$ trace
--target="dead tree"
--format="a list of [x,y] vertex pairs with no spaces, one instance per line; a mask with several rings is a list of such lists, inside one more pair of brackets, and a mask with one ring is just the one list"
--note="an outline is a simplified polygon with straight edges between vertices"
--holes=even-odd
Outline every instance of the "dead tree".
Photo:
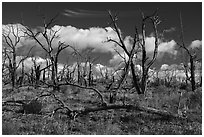
[[2,34],[3,36],[3,42],[5,42],[11,52],[11,56],[8,55],[9,61],[9,68],[10,76],[13,89],[16,85],[16,71],[17,67],[15,66],[17,66],[16,59],[17,54],[16,56],[17,45],[19,44],[20,40],[23,37],[18,34],[20,33],[19,30],[18,25],[16,25],[16,31],[14,27],[14,25],[9,25],[11,26],[8,26],[7,30],[4,29]]
[[[29,37],[37,42],[46,53],[48,55],[51,62],[51,79],[53,87],[53,89],[56,89],[58,86],[58,59],[59,55],[61,52],[62,51],[68,47],[70,46],[68,44],[67,46],[64,42],[58,41],[58,44],[56,48],[52,47],[55,45],[53,43],[55,39],[59,37],[57,34],[60,30],[61,29],[56,30],[52,30],[52,28],[51,27],[56,20],[57,15],[55,17],[51,19],[47,24],[44,18],[43,30],[35,32],[35,31],[28,27],[26,27],[26,31],[25,32],[27,35]],[[45,39],[46,44],[43,43],[43,41],[40,41],[39,36],[40,36]],[[55,51],[56,50],[58,51]]]
[[[46,63],[48,65],[43,68],[42,69],[41,64],[37,64],[36,60],[38,59],[36,57],[32,57],[31,59],[33,63],[33,67],[31,67],[31,71],[30,78],[29,76],[30,81],[29,83],[31,84],[36,88],[38,88],[40,84],[41,76],[41,74],[42,74],[42,77],[42,78],[45,83],[46,79],[46,75],[45,72],[46,74],[46,69],[50,68],[51,67],[51,63],[50,65]],[[43,75],[42,73],[42,72],[43,72]],[[28,76],[30,75],[26,75]]]
[[7,55],[6,51],[7,53],[7,48],[4,47],[2,53],[2,70],[3,74],[6,69],[6,65]]
[[[120,32],[116,22],[117,20],[117,15],[114,15],[114,17],[110,11],[109,13],[111,20],[111,25],[113,25],[113,29],[116,33],[118,37],[119,41],[119,42],[110,38],[108,40],[109,42],[113,42],[123,49],[123,50],[127,55],[129,58],[124,68],[124,72],[118,86],[119,89],[125,80],[130,68],[132,73],[132,78],[134,86],[137,91],[138,94],[144,94],[146,90],[148,75],[149,70],[155,61],[157,57],[158,51],[158,44],[159,46],[158,39],[158,34],[157,27],[160,22],[158,16],[157,11],[155,11],[152,15],[148,16],[145,16],[143,12],[142,15],[142,38],[140,38],[137,29],[137,27],[135,27],[135,33],[133,43],[130,51],[128,51]],[[147,57],[146,48],[145,37],[146,39],[146,24],[149,20],[152,24],[154,31],[154,36],[155,40],[154,45],[155,46],[152,59],[149,59],[149,57]],[[140,79],[136,73],[135,66],[133,59],[134,55],[140,50],[142,54],[141,60],[142,72],[141,81]]]
[[91,58],[88,53],[87,61],[85,62],[88,62],[88,68],[89,66],[88,73],[88,86],[92,86],[93,84],[93,64],[98,58],[98,57],[91,59]]
[[77,81],[79,85],[82,85],[81,78],[80,64],[77,60]]
[[9,71],[9,67],[7,61],[9,58],[8,57],[8,53],[6,52],[9,52],[6,47],[4,47],[2,53],[3,51],[2,56],[2,82],[5,84],[11,83],[7,81],[10,81],[9,78],[10,77],[9,74],[10,76]]
[[2,35],[3,37],[3,43],[7,44],[4,46],[8,46],[7,50],[9,51],[5,53],[8,59],[8,67],[10,75],[11,82],[12,86],[12,88],[15,88],[16,86],[17,76],[16,71],[20,64],[27,58],[29,54],[33,47],[32,46],[27,55],[27,56],[23,57],[17,64],[17,52],[18,46],[21,40],[24,36],[24,35],[20,33],[22,33],[24,32],[20,29],[18,24],[16,25],[10,24],[12,25],[7,26],[7,28],[4,28],[3,31]]
[[38,58],[34,57],[33,56],[32,61],[34,65],[33,69],[34,67],[35,81],[35,87],[36,89],[39,84],[39,82],[41,74],[40,67],[41,67],[40,63],[39,66],[36,62],[36,59]]
[[199,86],[202,87],[202,63],[199,68],[200,81],[200,82]]
[[[189,80],[191,84],[191,90],[194,92],[196,88],[195,75],[195,66],[194,62],[197,57],[195,51],[191,51],[191,49],[187,48],[184,40],[184,35],[183,26],[182,17],[180,13],[180,19],[181,35],[181,44],[177,42],[177,46],[178,45],[184,50],[187,55],[189,59],[190,65],[190,67],[189,67],[188,66],[188,64],[186,61],[184,64],[185,71],[186,77],[186,86],[188,83]],[[188,76],[188,68],[190,71],[190,76]]]
[[17,83],[18,86],[22,86],[23,85],[23,81],[25,76],[24,63],[24,61],[22,61],[21,64],[21,74],[18,78],[16,83]]
[[[45,61],[46,59],[46,68],[48,69],[44,69],[43,72],[43,80],[45,81],[47,77],[47,80],[50,80],[50,68],[51,64],[50,60],[46,58]],[[46,74],[47,72],[47,76],[46,78]]]

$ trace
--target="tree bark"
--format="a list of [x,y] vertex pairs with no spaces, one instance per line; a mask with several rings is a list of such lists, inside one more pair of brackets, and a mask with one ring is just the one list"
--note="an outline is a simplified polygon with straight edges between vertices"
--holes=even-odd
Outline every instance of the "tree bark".
[[139,78],[136,76],[135,71],[134,64],[135,63],[131,62],[131,68],[133,80],[133,84],[135,88],[136,89],[138,94],[142,94],[139,84]]
[[194,61],[192,56],[190,56],[190,62],[191,76],[191,87],[193,92],[194,92],[196,88],[195,83],[195,70]]

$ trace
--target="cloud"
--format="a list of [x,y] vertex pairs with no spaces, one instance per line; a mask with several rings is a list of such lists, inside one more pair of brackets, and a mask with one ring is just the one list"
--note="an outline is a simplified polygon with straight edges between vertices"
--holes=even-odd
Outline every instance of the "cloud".
[[[163,41],[159,39],[158,54],[158,59],[161,59],[163,57],[164,53],[167,53],[174,56],[177,55],[177,50],[175,49],[176,45],[176,42],[174,40],[168,41]],[[146,37],[145,39],[145,43],[146,51],[149,57],[152,58],[155,46],[155,37]],[[121,51],[119,52],[121,55],[121,56],[116,53],[116,55],[115,53],[113,57],[110,61],[109,60],[110,64],[115,65],[121,62],[122,61],[124,61],[123,58],[126,58],[127,61],[128,57],[123,50],[119,50]],[[127,49],[130,50],[130,48],[132,45],[132,41],[130,36],[127,36],[124,43],[127,45]],[[138,59],[141,59],[141,53],[137,53],[137,55],[136,55]]]
[[[106,66],[101,64],[95,64],[91,63],[92,67],[92,73],[94,78],[104,78],[107,72],[109,78],[110,77],[113,75],[114,69],[111,67]],[[77,79],[78,73],[78,67],[77,62],[72,63],[74,64],[68,66],[70,72],[73,72],[74,76],[74,79]],[[84,69],[86,71],[86,75],[85,78],[88,78],[88,73],[90,68],[89,67],[89,62],[87,62],[87,65],[85,62],[81,62],[80,64],[80,68],[79,68],[82,73],[83,73]],[[58,64],[58,69],[61,65],[62,67],[62,64]]]
[[[128,57],[124,52],[122,48],[117,45],[113,42],[107,42],[107,38],[110,38],[114,40],[119,41],[116,33],[111,27],[102,28],[98,27],[92,27],[88,29],[81,29],[71,26],[64,26],[56,25],[51,28],[47,29],[48,35],[48,37],[51,37],[54,32],[57,31],[56,36],[59,36],[54,39],[52,44],[53,48],[57,48],[59,42],[63,42],[68,45],[70,45],[77,49],[79,52],[88,48],[92,49],[92,52],[96,52],[105,53],[110,52],[113,56],[111,60],[108,61],[112,65],[118,65],[123,59],[120,57],[122,56],[128,59]],[[175,49],[176,43],[174,40],[168,41],[164,41],[160,39],[159,38],[158,58],[160,58],[165,54],[163,53],[168,53],[173,55],[177,55],[177,51]],[[28,51],[32,46],[36,46],[32,50],[31,54],[39,56],[41,54],[45,55],[42,48],[41,47],[35,40],[26,38],[22,38],[20,43],[24,47],[20,50],[23,51]],[[145,39],[146,45],[146,50],[149,57],[151,58],[152,55],[154,50],[154,45],[155,39],[152,35],[151,37],[146,37]],[[133,43],[133,39],[131,36],[128,36],[124,37],[124,42],[128,50],[129,52],[131,48]],[[40,33],[37,37],[40,42],[42,42],[43,45],[47,45],[45,38]],[[137,53],[137,58],[141,58],[141,53]],[[68,51],[74,51],[70,48],[64,49]],[[116,53],[115,50],[117,50],[121,55],[121,56]],[[37,31],[36,27],[33,31]],[[22,29],[24,26],[21,25]],[[4,25],[4,27],[6,26],[8,25]]]
[[110,78],[113,74],[114,70],[112,67],[108,67],[101,64],[96,64],[93,66],[94,70],[93,72],[95,76],[102,77],[101,74],[104,76],[106,75],[106,72]]
[[[159,54],[162,53],[167,53],[176,55],[177,54],[177,50],[175,50],[176,44],[177,43],[173,40],[166,42],[162,42],[164,41],[158,40],[160,41],[158,46],[158,50]],[[146,46],[145,44],[146,48],[146,51],[150,53],[154,51],[155,45],[155,37],[147,37],[145,40]]]
[[109,42],[105,42],[109,36],[110,37],[113,39],[117,39],[117,35],[116,34],[113,30],[108,27],[109,28],[102,28],[94,27],[87,29],[80,29],[70,26],[65,26],[67,27],[62,26],[58,26],[56,25],[51,29],[56,30],[60,29],[59,33],[58,31],[59,38],[58,40],[62,42],[65,42],[65,44],[69,44],[80,50],[83,49],[89,48],[93,48],[94,50],[92,51],[103,52],[113,51],[114,43]]
[[[165,64],[162,65],[158,72],[159,72],[159,76],[158,77],[162,79],[169,78],[167,77],[172,77],[176,78],[177,81],[184,82],[186,78],[186,76],[184,68],[182,63],[178,64],[173,64],[169,65]],[[196,61],[195,64],[195,76],[196,82],[199,82],[200,81],[201,65],[202,67],[201,63]],[[189,77],[190,76],[190,72],[188,72]]]
[[163,64],[160,69],[158,75],[159,78],[163,79],[167,78],[168,80],[170,77],[174,77],[177,79],[175,80],[182,81],[185,79],[185,73],[181,64],[179,65],[175,64],[169,65],[167,64]]
[[190,44],[190,48],[195,49],[193,48],[198,48],[202,46],[202,41],[198,40],[196,40],[192,41],[192,43]]
[[79,9],[75,10],[65,9],[63,13],[62,14],[69,17],[102,17],[107,15],[107,12],[103,11],[99,11],[87,10]]
[[[111,28],[110,27],[102,28],[96,27],[92,27],[88,29],[79,29],[75,27],[71,26],[62,26],[56,25],[46,31],[48,32],[48,37],[51,37],[54,32],[54,31],[58,31],[56,34],[57,37],[54,39],[52,44],[53,48],[57,48],[59,41],[70,45],[74,47],[78,50],[83,50],[87,48],[92,48],[94,53],[95,52],[114,52],[115,43],[111,42],[106,42],[108,37],[117,41],[118,41],[117,35],[115,31]],[[38,43],[35,40],[26,38],[22,38],[19,44],[20,46],[24,46],[27,50],[32,46],[36,45],[35,49],[32,50],[41,50],[42,52],[42,49]],[[47,45],[45,38],[40,33],[37,37],[37,38],[43,45]],[[6,25],[3,25],[3,29],[6,34],[9,31],[6,29],[10,24]],[[25,27],[19,24],[14,24],[14,30],[16,30],[17,26],[23,28]],[[24,35],[24,31],[18,31],[23,35]],[[13,36],[10,38],[14,40],[14,37]],[[33,29],[34,32],[37,29]]]
[[163,32],[168,33],[176,31],[176,28],[175,27],[171,27],[171,28],[163,30]]
[[163,64],[160,69],[161,70],[167,70],[169,66],[168,64]]
[[[117,65],[117,67],[120,67],[121,65],[124,65],[124,59],[123,58],[125,58],[126,61],[128,60],[129,57],[128,56],[125,52],[121,52],[120,55],[118,54],[113,55],[113,58],[109,60],[110,64],[112,64],[113,66]],[[121,62],[122,64],[120,64]],[[122,55],[120,56],[120,55]],[[121,57],[121,56],[123,56]],[[122,58],[123,57],[123,58]],[[122,63],[123,62],[123,63]]]
[[[42,68],[46,67],[46,60],[40,57],[36,56],[34,57],[29,57],[27,58],[23,61],[24,65],[24,70],[26,73],[30,72],[32,67],[34,67],[33,59],[34,60],[36,60],[36,65],[40,65],[41,69]],[[17,72],[20,72],[22,68],[22,62],[19,64],[20,61],[26,57],[24,56],[17,56],[16,59],[16,63],[20,65],[19,66],[17,69]],[[8,65],[8,60],[6,60],[6,64]]]
[[[61,14],[68,17],[76,18],[93,17],[106,17],[108,16],[108,12],[105,10],[101,11],[103,10],[93,10],[77,9],[65,9],[63,13]],[[120,12],[119,16],[122,17],[135,17],[137,14],[137,16],[139,15],[136,10],[127,10],[129,11],[124,11]],[[115,13],[113,10],[113,14],[116,13],[118,12],[116,11]]]

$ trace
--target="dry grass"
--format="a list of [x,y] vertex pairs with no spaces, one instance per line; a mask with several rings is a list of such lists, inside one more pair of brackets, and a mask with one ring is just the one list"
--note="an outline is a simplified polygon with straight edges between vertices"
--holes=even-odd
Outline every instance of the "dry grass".
[[[192,103],[194,103],[194,107],[191,107],[192,112],[197,112],[195,113],[189,113],[190,116],[195,119],[194,122],[175,120],[164,119],[155,115],[132,111],[124,110],[112,110],[96,112],[85,115],[77,118],[73,120],[66,116],[58,113],[52,117],[46,115],[28,114],[24,114],[12,112],[3,112],[2,117],[2,134],[17,135],[17,134],[24,135],[28,134],[31,135],[62,135],[79,134],[88,135],[92,134],[101,135],[136,135],[141,134],[146,135],[150,135],[154,134],[161,135],[165,134],[170,135],[178,135],[189,134],[193,135],[198,134],[202,134],[202,125],[200,121],[202,117],[201,108],[202,104],[200,103],[201,99],[200,97],[201,93],[200,91],[192,97]],[[126,103],[132,104],[137,102],[143,105],[166,110],[177,113],[178,99],[178,92],[174,89],[163,87],[158,87],[156,88],[151,88],[152,96],[147,98],[140,98],[134,93],[127,94],[126,99]],[[77,94],[72,93],[68,94],[60,93],[59,92],[57,96],[67,103],[70,107],[75,108],[81,108],[89,106],[97,106],[98,100],[97,95],[90,93],[91,91],[84,90],[80,90]],[[36,89],[30,89],[24,88],[14,92],[8,92],[8,89],[3,91],[3,100],[18,99],[29,99],[35,97],[35,95],[39,94],[42,89],[34,90]],[[49,112],[57,107],[57,102],[51,98],[46,97],[40,100],[43,105],[43,112]],[[118,99],[116,103],[121,103],[121,99]],[[77,88],[75,89],[69,89],[72,90],[78,90]],[[122,97],[122,95],[118,95],[118,97]]]

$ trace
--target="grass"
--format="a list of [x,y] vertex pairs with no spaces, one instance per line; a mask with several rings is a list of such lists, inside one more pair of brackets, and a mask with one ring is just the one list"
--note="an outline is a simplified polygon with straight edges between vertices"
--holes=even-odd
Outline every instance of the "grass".
[[[52,117],[47,115],[33,114],[26,114],[11,112],[3,111],[2,118],[2,134],[5,135],[71,135],[69,134],[76,135],[140,135],[193,135],[202,134],[202,123],[198,121],[202,118],[202,111],[200,108],[202,104],[196,103],[194,102],[196,106],[192,111],[197,113],[189,113],[190,116],[195,118],[194,122],[175,120],[164,119],[156,115],[149,114],[141,112],[132,111],[128,110],[110,110],[91,113],[83,116],[77,117],[74,121],[65,115],[57,113]],[[152,95],[147,98],[140,98],[134,93],[127,94],[126,98],[128,103],[132,103],[138,102],[143,105],[152,107],[160,109],[165,109],[176,113],[176,109],[178,101],[178,96],[177,91],[171,88],[161,87],[153,88],[147,90],[152,93]],[[85,106],[90,106],[97,105],[98,98],[94,94],[90,96],[89,91],[80,90],[78,94],[74,94],[70,93],[66,97],[64,93],[59,93],[57,96],[65,102],[72,108],[82,108]],[[19,99],[29,99],[34,97],[42,91],[42,89],[32,89],[22,88],[21,90],[17,90],[9,92],[8,93],[8,89],[4,90],[2,95],[4,100]],[[48,112],[52,110],[57,107],[57,102],[51,98],[47,97],[40,100],[43,105],[43,112]],[[197,94],[194,98],[199,99]],[[118,100],[116,103],[120,103],[122,101]]]

